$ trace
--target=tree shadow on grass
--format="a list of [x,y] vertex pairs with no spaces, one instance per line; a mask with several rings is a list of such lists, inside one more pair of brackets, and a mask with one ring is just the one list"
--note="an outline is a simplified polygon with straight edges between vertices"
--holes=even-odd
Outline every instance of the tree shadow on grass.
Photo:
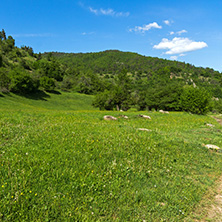
[[30,99],[35,100],[40,100],[47,101],[47,98],[50,98],[50,95],[49,95],[43,91],[38,90],[38,91],[27,93],[17,93],[17,95]]
[[47,90],[48,93],[57,94],[55,95],[60,95],[62,94],[58,91],[54,90]]

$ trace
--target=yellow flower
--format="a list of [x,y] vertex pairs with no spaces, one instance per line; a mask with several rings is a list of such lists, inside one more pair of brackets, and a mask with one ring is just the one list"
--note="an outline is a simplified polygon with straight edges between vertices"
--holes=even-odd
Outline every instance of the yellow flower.
[[37,193],[35,193],[35,196],[37,196]]
[[4,188],[4,185],[2,185],[2,188]]
[[23,195],[23,193],[20,194]]
[[31,193],[32,193],[32,191],[28,191]]

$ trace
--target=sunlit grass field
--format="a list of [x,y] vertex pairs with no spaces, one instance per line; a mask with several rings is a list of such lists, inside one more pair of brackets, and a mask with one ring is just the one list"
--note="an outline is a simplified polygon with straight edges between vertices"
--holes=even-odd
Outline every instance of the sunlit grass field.
[[[0,97],[0,221],[182,221],[191,214],[201,199],[220,174],[222,169],[222,153],[209,151],[201,144],[214,144],[222,148],[222,127],[213,118],[206,116],[200,116],[183,113],[177,113],[163,114],[155,112],[124,112],[130,119],[119,118],[123,113],[93,110],[89,110],[91,97],[70,94],[53,95],[46,101],[36,101],[13,95],[11,99],[6,97]],[[103,121],[103,116],[108,114],[119,117],[117,121]],[[140,118],[138,114],[150,115],[151,120]],[[71,97],[69,106],[65,103],[67,96]],[[137,128],[146,128],[152,131],[141,131]],[[211,123],[215,127],[208,127],[206,123]]]

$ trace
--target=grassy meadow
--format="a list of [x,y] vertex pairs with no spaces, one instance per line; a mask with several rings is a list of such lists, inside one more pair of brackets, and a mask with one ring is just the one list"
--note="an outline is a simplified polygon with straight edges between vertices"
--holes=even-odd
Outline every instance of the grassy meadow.
[[[222,158],[221,153],[207,150],[202,144],[214,144],[222,148],[221,127],[212,117],[178,113],[163,114],[156,112],[137,112],[129,111],[124,113],[93,110],[90,104],[93,97],[69,93],[63,93],[59,95],[52,94],[39,98],[26,98],[10,94],[0,98],[0,221],[171,221],[184,221],[194,210],[208,190],[214,183],[222,171]],[[103,115],[111,115],[119,117],[117,121],[103,121]],[[151,120],[140,118],[138,114],[150,115]],[[120,118],[122,114],[128,115],[129,119]],[[152,131],[141,131],[137,128],[146,128]],[[211,123],[215,127],[208,127],[206,123]]]

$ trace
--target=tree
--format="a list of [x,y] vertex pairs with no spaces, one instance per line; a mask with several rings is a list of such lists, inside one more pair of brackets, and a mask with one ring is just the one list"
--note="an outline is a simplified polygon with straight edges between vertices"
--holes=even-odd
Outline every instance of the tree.
[[117,109],[118,110],[122,109],[123,110],[127,110],[129,109],[132,102],[131,94],[132,84],[131,86],[131,81],[127,74],[127,70],[125,69],[123,69],[117,76],[116,84],[113,90],[112,91],[112,95],[114,103]]
[[205,114],[209,111],[210,111],[212,107],[211,102],[211,97],[209,93],[203,88],[195,88],[191,86],[189,86],[184,88],[180,98],[180,104],[183,111],[190,112],[194,114],[198,114],[201,115]]
[[6,40],[6,34],[3,28],[2,31],[0,33],[0,39],[2,40]]
[[40,85],[44,90],[49,91],[53,91],[55,88],[55,83],[54,79],[50,78],[46,76],[44,76],[40,78]]
[[28,73],[24,70],[19,68],[14,68],[16,69],[11,70],[9,74],[10,79],[10,83],[9,87],[10,91],[18,93],[28,93],[36,91],[38,88],[38,83],[33,80]]
[[139,109],[146,109],[144,108],[159,110],[157,109],[161,109],[171,111],[175,111],[180,110],[180,101],[179,103],[181,92],[182,94],[182,85],[177,82],[169,82],[165,85],[161,84],[157,85],[151,87],[151,86],[147,89],[142,91],[140,94],[140,98],[138,102]]
[[126,70],[122,70],[117,76],[115,85],[109,90],[105,90],[104,92],[97,94],[93,103],[94,107],[98,107],[101,109],[111,110],[115,108],[118,110],[122,109],[123,110],[128,110],[132,104],[131,88],[132,88],[130,79],[127,75],[127,71]]
[[33,57],[34,56],[34,52],[32,47],[27,46],[23,46],[20,48],[28,52],[29,55]]
[[97,107],[101,110],[113,110],[114,106],[115,107],[112,96],[111,92],[107,90],[106,90],[103,92],[98,93],[93,101],[92,105],[95,107]]
[[9,47],[12,48],[15,46],[15,41],[12,36],[8,36],[7,40],[6,40]]

